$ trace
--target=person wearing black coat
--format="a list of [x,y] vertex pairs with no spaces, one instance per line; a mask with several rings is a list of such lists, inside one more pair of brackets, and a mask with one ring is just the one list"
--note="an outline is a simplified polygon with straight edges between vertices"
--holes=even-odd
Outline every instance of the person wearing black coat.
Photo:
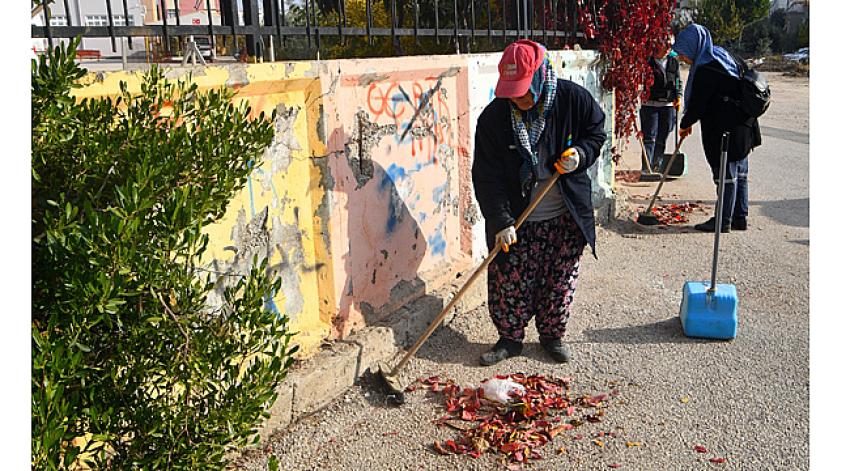
[[659,171],[666,149],[666,141],[669,135],[676,127],[675,111],[679,110],[681,106],[682,90],[679,62],[675,54],[671,52],[670,46],[667,42],[657,50],[654,56],[648,58],[648,63],[653,75],[653,82],[649,90],[649,98],[642,103],[639,113],[644,147],[648,162],[643,162],[641,172],[645,175],[655,171]]
[[[684,138],[690,134],[695,123],[700,121],[703,149],[717,185],[720,179],[721,139],[724,132],[730,132],[724,192],[724,206],[722,210],[721,231],[747,230],[749,188],[748,183],[748,157],[752,150],[761,144],[761,135],[757,119],[748,116],[737,103],[741,100],[740,76],[741,64],[728,52],[712,43],[709,31],[701,25],[691,24],[680,32],[673,47],[679,55],[691,68],[685,92],[685,111],[680,124],[680,137]],[[715,220],[712,218],[704,223],[695,225],[696,229],[707,232],[715,232]]]
[[[499,65],[500,76],[494,99],[482,112],[476,126],[472,178],[476,197],[485,221],[487,244],[491,251],[497,244],[504,249],[488,267],[488,307],[500,340],[480,358],[483,365],[490,365],[521,353],[525,326],[534,317],[542,346],[556,362],[568,361],[569,352],[562,341],[578,276],[579,262],[585,246],[589,244],[595,257],[595,225],[591,195],[591,181],[586,172],[596,161],[606,137],[604,126],[605,114],[587,90],[571,81],[556,78],[541,44],[522,39],[507,47]],[[517,219],[555,170],[562,175],[520,229],[513,227]]]

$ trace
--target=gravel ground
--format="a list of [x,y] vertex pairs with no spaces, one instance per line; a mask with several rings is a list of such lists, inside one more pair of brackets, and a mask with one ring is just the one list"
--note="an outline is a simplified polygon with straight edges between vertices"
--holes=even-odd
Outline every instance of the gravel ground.
[[[524,355],[487,368],[477,366],[477,357],[497,338],[484,307],[454,320],[450,326],[438,330],[405,369],[405,380],[437,375],[471,386],[496,374],[519,372],[572,377],[576,393],[605,392],[616,386],[622,394],[611,402],[603,421],[568,432],[543,449],[544,459],[526,467],[533,469],[608,469],[614,462],[626,469],[808,469],[809,457],[809,290],[808,79],[768,74],[775,101],[762,122],[765,143],[751,157],[750,231],[722,235],[719,282],[736,284],[740,301],[738,337],[731,341],[708,341],[685,338],[677,318],[683,282],[709,279],[713,236],[684,228],[645,229],[624,218],[599,231],[598,260],[586,253],[567,335],[573,358],[565,367],[547,360],[530,325]],[[407,394],[407,403],[399,408],[386,408],[382,394],[366,379],[322,411],[277,434],[260,448],[248,451],[236,462],[240,469],[265,469],[268,455],[276,455],[283,469],[361,470],[370,469],[499,469],[497,457],[440,456],[432,451],[431,443],[453,437],[453,431],[430,423],[443,414],[440,403],[422,390]],[[713,202],[713,188],[696,129],[683,147],[690,159],[687,178],[665,184],[662,203],[681,201]],[[645,202],[655,188],[650,184],[628,184],[633,204]],[[621,164],[622,169],[640,169],[639,151],[634,144]],[[616,432],[616,437],[605,437],[601,448],[586,437],[599,431]],[[709,463],[711,457],[727,458],[726,464]],[[708,454],[695,453],[694,445],[706,446]],[[641,442],[642,446],[626,447],[626,441]],[[691,223],[703,222],[705,216],[699,215]]]

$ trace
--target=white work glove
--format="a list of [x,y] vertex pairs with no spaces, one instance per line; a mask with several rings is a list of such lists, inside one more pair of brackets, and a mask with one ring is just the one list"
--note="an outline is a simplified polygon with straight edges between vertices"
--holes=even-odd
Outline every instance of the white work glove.
[[495,239],[497,244],[500,244],[503,249],[503,251],[507,253],[509,250],[509,246],[517,242],[517,237],[515,228],[512,224],[496,234]]
[[559,159],[554,165],[559,174],[564,174],[573,172],[578,168],[580,161],[579,155],[576,149],[571,147],[564,151]]

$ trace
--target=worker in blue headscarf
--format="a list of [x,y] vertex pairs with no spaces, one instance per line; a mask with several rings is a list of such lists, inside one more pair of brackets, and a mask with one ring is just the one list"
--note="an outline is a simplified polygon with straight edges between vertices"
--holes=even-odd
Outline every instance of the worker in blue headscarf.
[[[712,170],[715,184],[719,183],[720,175],[721,137],[724,132],[730,133],[727,161],[724,206],[722,210],[721,231],[746,230],[748,213],[748,157],[753,148],[761,144],[761,136],[758,121],[745,113],[738,104],[741,100],[740,75],[742,64],[726,50],[713,44],[710,33],[703,25],[691,24],[681,31],[676,38],[673,49],[685,63],[691,66],[684,94],[684,114],[680,124],[679,134],[682,139],[691,134],[693,126],[698,120],[701,124],[701,137],[706,158]],[[712,218],[707,222],[694,226],[698,230],[714,233],[716,221]]]

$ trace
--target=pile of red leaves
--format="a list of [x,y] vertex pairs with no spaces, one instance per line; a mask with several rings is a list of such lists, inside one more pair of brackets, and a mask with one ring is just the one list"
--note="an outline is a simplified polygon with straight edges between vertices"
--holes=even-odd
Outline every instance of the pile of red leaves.
[[[525,386],[526,393],[520,395],[514,394],[512,401],[506,404],[490,401],[484,397],[482,388],[461,388],[450,380],[442,380],[436,376],[420,380],[430,391],[445,396],[445,405],[447,414],[434,422],[441,426],[448,426],[461,431],[457,439],[434,443],[434,449],[441,454],[466,454],[476,458],[488,451],[501,454],[504,462],[522,463],[542,458],[541,448],[563,432],[568,431],[586,422],[599,422],[604,415],[609,394],[571,398],[568,378],[551,379],[541,376],[527,376],[520,373],[507,376],[495,376],[500,379],[508,379]],[[613,390],[609,395],[616,396],[619,391]]]
[[[689,215],[696,211],[702,214],[708,214],[707,206],[696,203],[685,202],[687,203],[656,205],[652,208],[652,213],[658,220],[660,225],[665,225],[683,224],[689,222]],[[644,211],[642,208],[640,211]]]

